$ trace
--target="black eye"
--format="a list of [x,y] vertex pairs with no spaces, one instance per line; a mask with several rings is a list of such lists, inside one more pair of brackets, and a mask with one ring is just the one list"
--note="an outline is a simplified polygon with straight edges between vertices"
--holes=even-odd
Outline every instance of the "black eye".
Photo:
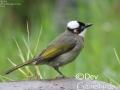
[[81,26],[80,29],[83,30],[85,29],[85,26]]

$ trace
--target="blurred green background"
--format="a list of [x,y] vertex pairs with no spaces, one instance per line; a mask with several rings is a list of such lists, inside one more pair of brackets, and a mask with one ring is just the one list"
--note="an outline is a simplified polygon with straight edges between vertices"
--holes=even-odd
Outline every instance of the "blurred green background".
[[[41,26],[42,24],[42,33],[40,39],[39,46],[35,55],[37,55],[56,37],[61,33],[65,31],[67,23],[72,20],[76,20],[81,21],[85,23],[93,23],[93,26],[89,28],[86,34],[85,44],[84,48],[78,58],[73,62],[61,68],[60,69],[62,73],[69,77],[74,77],[78,73],[84,73],[82,74],[88,73],[91,75],[98,75],[97,81],[98,80],[99,80],[107,82],[110,80],[103,74],[105,74],[109,76],[117,82],[120,83],[120,65],[118,62],[113,49],[114,47],[116,50],[119,57],[120,49],[120,36],[119,32],[120,22],[120,0],[30,0],[6,0],[8,4],[9,3],[13,3],[17,5],[3,5],[3,7],[0,3],[0,74],[11,78],[15,80],[23,80],[22,76],[23,74],[17,70],[14,72],[8,75],[4,75],[4,72],[14,66],[6,59],[10,58],[14,63],[19,64],[22,62],[19,56],[18,55],[19,52],[15,43],[13,36],[15,37],[21,49],[23,54],[26,58],[27,49],[24,43],[22,36],[23,35],[27,41],[27,30],[26,21],[28,21],[30,33],[30,47],[31,51],[35,51],[34,50],[37,40]],[[43,66],[39,66],[40,71],[43,78],[54,78],[57,74],[59,77],[59,74],[52,68],[46,65],[41,65]],[[26,70],[25,69],[24,66],[22,69]],[[34,68],[32,67],[30,66],[30,68]]]

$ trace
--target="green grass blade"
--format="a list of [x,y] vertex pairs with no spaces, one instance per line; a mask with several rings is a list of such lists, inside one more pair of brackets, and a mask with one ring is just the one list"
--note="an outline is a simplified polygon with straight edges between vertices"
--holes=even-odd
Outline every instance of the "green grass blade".
[[[40,38],[42,31],[42,24],[41,27],[37,41],[34,52],[34,56],[37,50]],[[35,68],[35,69],[40,78],[42,79],[42,77],[40,73],[39,69],[36,65]]]
[[35,69],[37,73],[37,76],[38,74],[41,80],[42,78],[42,77],[39,70],[38,66],[35,66]]
[[2,82],[6,82],[1,76],[0,78]]
[[42,31],[42,24],[41,27],[38,38],[36,45],[34,52],[34,56],[37,50],[40,38]]
[[115,80],[108,76],[109,75],[103,74],[112,81],[115,85],[120,86],[120,84],[115,81]]
[[19,51],[19,53],[23,62],[25,62],[25,60],[23,56],[22,52],[14,36],[13,37],[14,39]]
[[120,65],[120,61],[116,51],[114,47],[113,49],[114,51],[117,59]]
[[30,54],[32,58],[33,56],[33,55],[28,44],[27,43],[23,35],[22,35],[24,42],[28,50],[27,59],[29,59],[29,54]]
[[7,77],[0,75],[1,78],[3,78],[7,79],[11,81],[15,81]]
[[[27,76],[27,75],[23,70],[19,68],[18,70],[23,74],[26,76]],[[8,57],[9,62],[14,66],[16,66],[15,62],[14,64]]]
[[[33,58],[33,54],[31,53],[30,46],[29,34],[29,30],[28,21],[26,21],[27,25],[27,32],[28,36],[27,34],[28,38],[28,44],[26,43],[28,50],[27,60],[28,58],[29,60],[29,55],[30,53],[32,58]],[[24,40],[25,42],[25,39]]]
[[[25,66],[26,69],[29,74],[33,76],[33,75],[28,66]],[[18,54],[21,59],[23,58]]]
[[[24,42],[26,46],[28,51],[27,54],[27,60],[29,60],[29,54],[32,58],[33,56],[33,55],[30,49],[29,35],[28,21],[27,24],[27,28],[28,38],[28,42],[26,41],[23,35],[22,36]],[[19,56],[21,58],[22,62],[25,62],[26,61],[19,46],[17,41],[15,37],[13,35],[13,38],[16,44],[19,51],[18,57]],[[34,55],[36,53],[38,46],[40,38],[40,36],[42,32],[42,25],[40,31],[40,32],[38,37],[36,45],[34,51]],[[39,68],[36,66],[35,68],[38,76],[42,79],[42,77],[40,73]],[[31,78],[32,75],[33,77],[33,75],[30,70],[28,66],[25,66],[26,69],[30,75]],[[24,77],[29,77],[29,76],[29,75],[26,74],[23,70],[19,68],[18,70],[26,76]],[[16,66],[15,62],[14,64],[8,57],[9,62],[14,66]],[[2,80],[2,77],[1,80],[3,81],[5,80]]]
[[28,46],[30,47],[29,35],[29,30],[28,21],[26,21],[27,25],[27,29],[28,39]]

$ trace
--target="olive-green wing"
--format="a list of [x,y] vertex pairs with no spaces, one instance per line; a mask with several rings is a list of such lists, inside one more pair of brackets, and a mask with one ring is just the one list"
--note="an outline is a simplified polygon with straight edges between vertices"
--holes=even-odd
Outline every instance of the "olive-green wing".
[[36,65],[42,62],[48,60],[46,61],[51,61],[52,60],[58,56],[64,53],[69,51],[74,48],[75,44],[76,46],[76,41],[75,40],[71,40],[71,42],[69,39],[68,41],[56,42],[58,43],[51,44],[38,56],[41,57],[37,60]]

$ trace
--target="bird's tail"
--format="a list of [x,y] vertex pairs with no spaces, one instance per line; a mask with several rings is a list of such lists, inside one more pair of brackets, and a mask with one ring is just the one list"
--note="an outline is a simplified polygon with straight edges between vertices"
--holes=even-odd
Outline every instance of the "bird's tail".
[[33,60],[29,60],[23,63],[16,66],[12,68],[6,72],[4,73],[7,74],[8,74],[19,68],[29,64],[35,61],[35,59],[31,59]]

